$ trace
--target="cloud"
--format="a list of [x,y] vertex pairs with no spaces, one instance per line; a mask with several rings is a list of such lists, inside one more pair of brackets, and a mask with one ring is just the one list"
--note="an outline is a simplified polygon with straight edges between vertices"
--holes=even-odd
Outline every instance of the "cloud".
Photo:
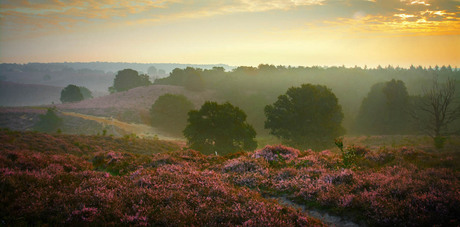
[[[67,30],[71,30],[78,26],[82,27],[96,23],[100,23],[109,26],[116,26],[129,25],[141,23],[158,23],[166,21],[188,18],[197,18],[246,12],[261,12],[273,10],[289,10],[297,7],[301,7],[313,5],[320,5],[326,0],[215,0],[211,1],[205,0],[85,0],[87,1],[73,0],[2,0],[0,3],[0,31],[3,33],[10,33],[7,31],[15,31],[24,33],[39,34],[54,31]],[[13,34],[8,34],[10,39],[14,39]]]
[[229,15],[241,13],[257,13],[271,11],[283,11],[287,12],[294,10],[305,15],[312,14],[311,8],[325,13],[317,18],[306,17],[304,23],[331,26],[343,26],[358,31],[369,32],[373,31],[396,32],[423,31],[428,32],[452,32],[459,27],[459,17],[460,11],[459,0],[215,0],[211,1],[207,0],[85,0],[1,0],[0,5],[0,35],[1,39],[16,39],[17,32],[23,35],[33,34],[38,35],[52,32],[69,31],[98,24],[104,27],[117,26],[130,26],[134,24],[152,24],[163,23],[168,21],[210,17],[218,15]]
[[459,0],[428,0],[424,1],[418,0],[347,0],[332,1],[333,0],[323,3],[326,5],[345,8],[352,13],[347,17],[331,18],[322,22],[324,24],[328,26],[341,27],[347,28],[349,31],[363,33],[383,33],[408,35],[406,34],[419,35],[452,34],[460,34],[460,20],[459,16],[460,12]]

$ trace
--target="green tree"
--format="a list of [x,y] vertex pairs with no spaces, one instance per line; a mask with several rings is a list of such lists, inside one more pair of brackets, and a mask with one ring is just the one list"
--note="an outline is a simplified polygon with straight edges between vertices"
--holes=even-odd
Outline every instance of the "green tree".
[[205,154],[214,154],[214,152],[218,152],[218,154],[226,154],[242,150],[254,150],[257,146],[257,142],[254,140],[256,133],[252,126],[246,123],[246,114],[240,109],[228,103],[220,104],[208,101],[204,103],[200,110],[193,110],[188,113],[188,123],[183,132],[188,141],[188,143],[192,149],[195,149]]
[[404,134],[409,131],[410,115],[409,116],[410,108],[409,96],[405,84],[400,80],[396,80],[392,80],[387,82],[374,84],[371,89],[366,98],[363,99],[358,115],[355,122],[355,127],[358,133],[373,134]]
[[75,85],[71,84],[70,84],[61,91],[61,95],[60,100],[62,103],[75,102],[77,102],[83,100],[84,98],[80,90],[80,88]]
[[123,69],[125,70],[118,71],[117,75],[115,76],[114,83],[113,87],[110,87],[109,90],[111,93],[115,92],[119,92],[126,91],[133,88],[137,87],[150,85],[152,84],[149,79],[148,75],[144,74],[140,74],[136,71],[131,69]]
[[304,148],[322,149],[333,144],[335,138],[344,134],[344,130],[341,125],[343,117],[342,110],[335,95],[326,86],[305,84],[300,87],[292,87],[288,89],[285,95],[280,95],[275,103],[271,105],[267,105],[264,110],[266,115],[265,128],[270,130],[270,134],[275,135],[288,145]]
[[89,99],[93,98],[92,93],[89,89],[83,86],[81,86],[79,87],[81,94],[82,94],[84,99],[87,100],[85,99]]
[[51,133],[56,132],[62,125],[62,119],[56,115],[56,108],[52,107],[54,108],[48,108],[46,114],[42,115],[39,115],[39,121],[35,124],[33,128],[38,131],[42,132]]
[[159,97],[151,107],[150,111],[151,121],[152,126],[157,127],[176,136],[181,134],[185,127],[187,122],[187,114],[190,110],[194,109],[194,104],[183,95],[166,94]]

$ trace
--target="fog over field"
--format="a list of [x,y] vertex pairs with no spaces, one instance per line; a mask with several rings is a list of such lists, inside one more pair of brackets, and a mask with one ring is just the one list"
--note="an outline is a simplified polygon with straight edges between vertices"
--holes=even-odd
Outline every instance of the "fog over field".
[[238,0],[226,1],[184,0],[84,1],[64,0],[22,1],[4,0],[0,5],[0,225],[11,226],[39,225],[114,226],[460,226],[460,184],[460,4],[458,0],[409,1],[405,0]]

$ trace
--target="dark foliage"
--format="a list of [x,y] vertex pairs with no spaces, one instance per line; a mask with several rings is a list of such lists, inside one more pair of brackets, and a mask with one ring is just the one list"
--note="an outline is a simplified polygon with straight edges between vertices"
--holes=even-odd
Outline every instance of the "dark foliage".
[[123,69],[125,70],[118,71],[117,75],[115,76],[114,83],[113,87],[110,87],[109,90],[111,92],[119,92],[126,91],[135,87],[151,85],[152,84],[149,79],[148,75],[142,74],[138,75],[140,74],[136,71],[131,69]]
[[378,83],[373,85],[367,96],[362,102],[355,124],[356,131],[359,133],[370,134],[384,134],[388,135],[393,134],[404,134],[409,132],[410,128],[410,100],[405,83],[400,80],[396,80],[392,80],[384,83]]
[[80,86],[79,88],[81,93],[83,97],[84,100],[93,98],[92,93],[89,89],[83,86]]
[[205,154],[213,154],[214,152],[218,152],[218,154],[225,154],[242,150],[251,150],[256,148],[257,144],[255,140],[256,133],[251,125],[246,122],[246,115],[243,111],[229,103],[219,104],[215,102],[206,102],[201,108],[200,110],[193,110],[188,113],[188,123],[184,131],[184,136],[186,137],[191,148],[202,152]]
[[205,72],[201,69],[197,68],[187,67],[188,68],[182,69],[176,68],[171,72],[169,77],[155,80],[155,84],[165,84],[182,86],[189,90],[194,91],[203,91],[205,88],[205,84],[202,75]]
[[47,112],[43,115],[39,115],[39,121],[34,125],[34,129],[41,132],[54,133],[62,126],[62,119],[56,115],[56,109],[54,108],[48,108]]
[[194,108],[194,104],[183,95],[166,94],[159,97],[151,107],[150,112],[152,126],[157,127],[167,132],[171,133],[175,135],[181,135],[186,125],[187,121],[187,113]]
[[304,84],[300,87],[293,87],[288,90],[285,95],[279,96],[277,101],[273,104],[265,107],[265,112],[267,119],[265,123],[265,127],[270,130],[271,134],[276,136],[281,139],[287,144],[302,148],[308,148],[321,149],[333,145],[334,139],[344,133],[341,123],[343,118],[342,110],[335,95],[325,86]]
[[78,102],[84,99],[84,97],[81,92],[80,88],[75,85],[71,84],[70,84],[61,91],[61,95],[60,100],[62,103],[74,102]]

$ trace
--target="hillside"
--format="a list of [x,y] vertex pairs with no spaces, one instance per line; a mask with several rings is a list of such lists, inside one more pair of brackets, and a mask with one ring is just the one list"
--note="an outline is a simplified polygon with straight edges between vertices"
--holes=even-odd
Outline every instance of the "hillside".
[[104,93],[108,93],[108,87],[112,85],[115,74],[111,73],[106,73],[98,71],[76,71],[72,69],[65,69],[57,71],[45,70],[36,70],[32,69],[26,70],[20,70],[8,69],[4,66],[0,68],[0,80],[24,84],[33,84],[53,86],[61,87],[65,87],[70,84],[86,87],[97,94]]
[[185,95],[197,108],[207,100],[215,100],[214,91],[195,92],[184,89],[182,86],[162,85],[149,85],[151,86],[139,87],[123,92],[116,93],[83,101],[76,103],[71,103],[61,104],[56,106],[58,109],[70,111],[99,116],[113,117],[117,119],[129,122],[144,123],[149,124],[148,117],[149,110],[158,97],[167,93],[178,94]]
[[60,94],[63,87],[46,85],[34,84],[24,84],[4,81],[0,81],[0,106],[25,106],[48,105],[53,103],[60,103]]

